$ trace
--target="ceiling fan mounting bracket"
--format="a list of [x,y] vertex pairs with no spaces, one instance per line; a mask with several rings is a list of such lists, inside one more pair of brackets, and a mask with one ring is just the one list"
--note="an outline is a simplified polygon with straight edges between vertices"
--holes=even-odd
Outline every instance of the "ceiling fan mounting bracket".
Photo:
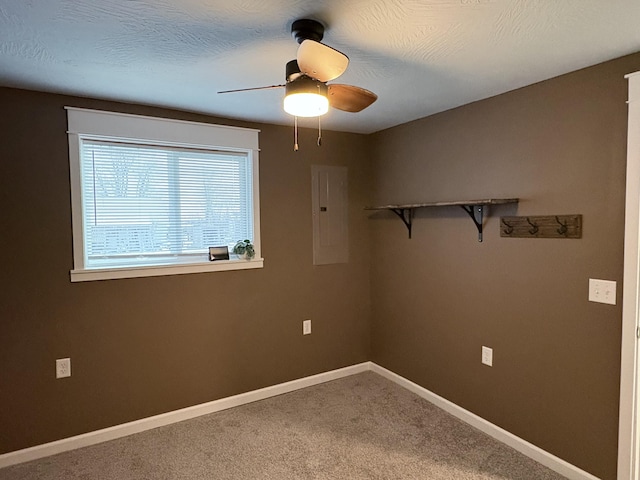
[[300,19],[293,22],[291,29],[291,33],[300,45],[304,40],[312,40],[318,42],[322,40],[325,28],[321,23],[315,20],[307,19]]

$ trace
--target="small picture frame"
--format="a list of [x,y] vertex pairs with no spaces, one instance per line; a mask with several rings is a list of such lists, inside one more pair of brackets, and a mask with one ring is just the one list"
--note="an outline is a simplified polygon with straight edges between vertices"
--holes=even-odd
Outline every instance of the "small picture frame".
[[229,255],[228,246],[216,246],[212,247],[209,247],[209,261],[225,260],[229,260]]

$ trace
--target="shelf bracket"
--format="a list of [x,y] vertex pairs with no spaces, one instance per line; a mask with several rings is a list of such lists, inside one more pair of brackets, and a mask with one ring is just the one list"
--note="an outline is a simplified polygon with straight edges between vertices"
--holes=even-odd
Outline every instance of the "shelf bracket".
[[470,216],[474,223],[478,231],[478,242],[483,242],[483,205],[460,205],[463,210]]
[[394,212],[403,222],[406,226],[408,231],[408,238],[411,239],[412,226],[413,208],[391,208],[390,210]]

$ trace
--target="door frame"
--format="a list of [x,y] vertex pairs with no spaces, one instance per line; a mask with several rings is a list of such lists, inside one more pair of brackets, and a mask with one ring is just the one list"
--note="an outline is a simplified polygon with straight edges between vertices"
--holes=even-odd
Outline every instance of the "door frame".
[[638,427],[638,328],[639,310],[638,306],[639,296],[638,288],[640,284],[640,151],[640,71],[626,76],[629,83],[627,152],[625,215],[624,260],[621,361],[618,457],[618,480],[630,480],[639,478]]

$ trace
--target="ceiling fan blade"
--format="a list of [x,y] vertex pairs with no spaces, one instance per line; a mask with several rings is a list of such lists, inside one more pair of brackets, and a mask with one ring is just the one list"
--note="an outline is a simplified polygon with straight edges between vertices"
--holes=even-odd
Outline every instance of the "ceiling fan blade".
[[311,40],[304,40],[300,45],[297,52],[297,61],[301,71],[306,75],[322,82],[326,82],[334,79],[342,75],[348,66],[349,60],[347,56],[341,52],[319,42]]
[[355,113],[365,109],[377,100],[377,95],[366,89],[350,85],[338,84],[332,84],[328,86],[328,98],[331,106],[340,110]]
[[267,89],[282,88],[286,86],[283,84],[281,85],[277,85],[258,87],[247,88],[222,91],[218,91],[217,94],[232,93],[250,91]]

